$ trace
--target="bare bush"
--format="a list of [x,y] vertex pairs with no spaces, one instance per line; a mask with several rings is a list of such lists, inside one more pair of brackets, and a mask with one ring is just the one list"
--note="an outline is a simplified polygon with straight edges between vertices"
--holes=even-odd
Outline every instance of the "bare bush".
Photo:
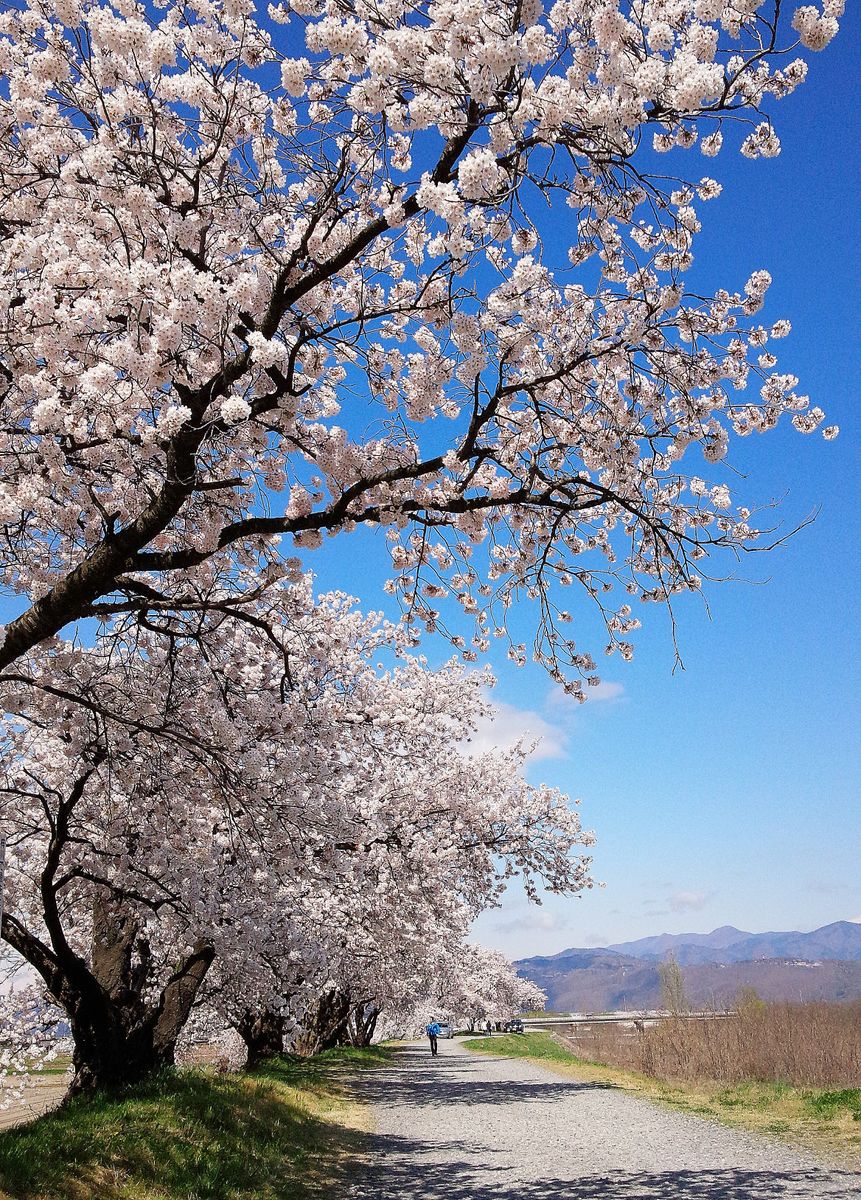
[[861,1087],[861,1000],[848,1003],[764,1003],[754,996],[745,996],[734,1012],[701,1019],[670,1018],[653,1026],[629,1030],[618,1025],[598,1024],[587,1027],[569,1040],[579,1056],[668,1080],[714,1080],[735,1083],[749,1080],[778,1081],[801,1086],[836,1087]]

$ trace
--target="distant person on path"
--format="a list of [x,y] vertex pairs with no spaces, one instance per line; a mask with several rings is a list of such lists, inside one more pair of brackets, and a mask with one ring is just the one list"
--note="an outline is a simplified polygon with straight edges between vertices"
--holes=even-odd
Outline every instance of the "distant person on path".
[[437,1040],[441,1032],[441,1028],[438,1022],[434,1020],[426,1026],[426,1033],[429,1039],[431,1052],[432,1056],[437,1056],[438,1051]]
[[485,1027],[487,1035],[492,1035],[492,1025],[490,1021],[491,1020],[487,1020]]

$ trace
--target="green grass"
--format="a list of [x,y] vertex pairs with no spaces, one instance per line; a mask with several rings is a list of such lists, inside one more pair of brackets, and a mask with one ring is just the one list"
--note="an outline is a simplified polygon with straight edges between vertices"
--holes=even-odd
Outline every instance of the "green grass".
[[529,1059],[564,1075],[599,1086],[615,1087],[665,1104],[682,1111],[708,1117],[736,1127],[778,1135],[790,1143],[803,1146],[857,1168],[861,1159],[861,1088],[832,1091],[797,1087],[781,1082],[747,1081],[731,1085],[714,1080],[668,1081],[579,1058],[554,1035],[546,1032],[531,1032],[522,1036],[510,1035],[472,1039],[463,1044],[470,1050]]
[[844,1089],[837,1091],[831,1091],[807,1094],[805,1098],[808,1106],[812,1114],[827,1118],[833,1117],[841,1113],[848,1113],[854,1121],[861,1122],[861,1089]]
[[465,1040],[463,1044],[469,1050],[487,1053],[494,1053],[511,1057],[529,1058],[544,1061],[571,1062],[575,1056],[549,1034],[542,1032],[530,1032],[519,1035],[507,1034]]
[[344,1072],[386,1060],[386,1049],[375,1047],[364,1051],[349,1049],[328,1052],[311,1060],[271,1060],[252,1075],[219,1076],[200,1071],[169,1072],[114,1096],[77,1100],[31,1124],[0,1132],[0,1197],[27,1200],[295,1200],[336,1194],[344,1163],[365,1151],[362,1110],[345,1098],[340,1080]]
[[[31,1061],[26,1073],[31,1077],[61,1076],[68,1073],[72,1056],[63,1054],[49,1062],[35,1062]],[[18,1071],[11,1071],[10,1075],[19,1075]]]
[[770,1110],[797,1091],[786,1084],[779,1082],[750,1081],[737,1084],[716,1092],[714,1098],[715,1102],[725,1108],[734,1108],[764,1110]]

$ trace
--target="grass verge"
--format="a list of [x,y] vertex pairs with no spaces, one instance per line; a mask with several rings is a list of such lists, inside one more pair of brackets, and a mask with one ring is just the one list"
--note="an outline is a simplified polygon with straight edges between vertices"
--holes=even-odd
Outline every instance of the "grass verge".
[[308,1059],[271,1060],[252,1075],[219,1076],[203,1071],[168,1072],[118,1095],[76,1100],[28,1125],[0,1132],[0,1200],[227,1200],[298,1200],[335,1194],[346,1163],[365,1151],[366,1112],[344,1094],[344,1072],[386,1061],[386,1049],[374,1046],[368,1050],[342,1049]]
[[613,1087],[663,1103],[680,1110],[712,1118],[731,1126],[775,1135],[788,1142],[852,1166],[861,1167],[861,1089],[825,1090],[754,1081],[731,1085],[713,1081],[671,1082],[578,1058],[560,1039],[544,1031],[467,1040],[463,1044],[468,1050],[529,1059],[576,1080]]

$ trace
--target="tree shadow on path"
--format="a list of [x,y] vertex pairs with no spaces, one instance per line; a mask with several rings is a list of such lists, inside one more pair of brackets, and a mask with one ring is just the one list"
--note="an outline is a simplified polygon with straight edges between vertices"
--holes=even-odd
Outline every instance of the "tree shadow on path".
[[438,1148],[432,1143],[388,1136],[370,1138],[368,1148],[373,1161],[359,1174],[349,1200],[560,1200],[850,1200],[861,1197],[858,1175],[837,1171],[800,1170],[796,1171],[734,1168],[695,1170],[686,1169],[636,1172],[616,1171],[565,1179],[549,1176],[536,1181],[521,1181],[510,1165],[494,1165],[491,1151],[484,1150],[485,1161],[480,1164],[455,1157],[444,1165],[426,1158],[435,1156]]
[[[567,1080],[486,1078],[487,1060],[444,1054],[432,1061],[427,1051],[412,1048],[399,1052],[392,1065],[361,1078],[360,1098],[375,1107],[418,1110],[421,1136],[388,1133],[367,1136],[362,1147],[365,1164],[351,1179],[345,1194],[352,1200],[854,1200],[861,1200],[861,1175],[800,1165],[796,1167],[726,1166],[601,1171],[584,1161],[582,1175],[571,1161],[567,1178],[561,1178],[562,1162],[554,1158],[555,1148],[549,1145],[546,1162],[531,1154],[532,1165],[518,1163],[516,1128],[504,1142],[489,1143],[469,1127],[477,1106],[553,1102],[580,1093],[608,1090],[608,1085]],[[440,1139],[440,1118],[448,1107],[464,1117],[459,1137]]]
[[560,1078],[558,1082],[539,1080],[488,1080],[481,1077],[485,1062],[445,1056],[432,1060],[427,1052],[408,1050],[399,1053],[393,1069],[381,1068],[362,1078],[358,1094],[362,1101],[374,1105],[381,1103],[392,1105],[408,1104],[415,1108],[486,1104],[501,1105],[529,1102],[549,1102],[570,1096],[576,1092],[617,1090],[614,1084],[598,1082],[582,1082]]

